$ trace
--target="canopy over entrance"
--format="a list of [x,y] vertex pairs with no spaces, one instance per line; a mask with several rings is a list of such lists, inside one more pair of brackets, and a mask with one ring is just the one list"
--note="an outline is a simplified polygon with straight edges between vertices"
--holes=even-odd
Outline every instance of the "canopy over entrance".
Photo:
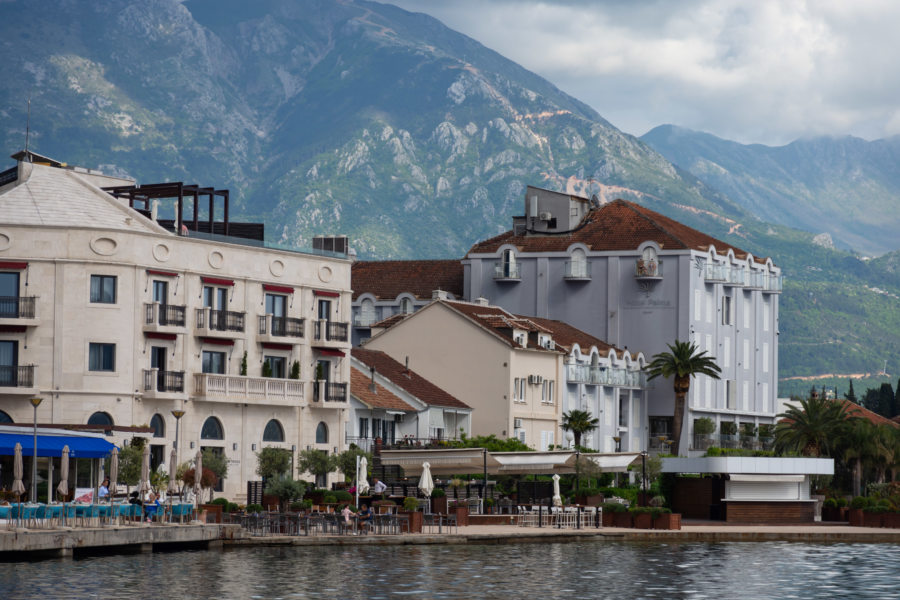
[[[37,438],[37,457],[60,457],[64,446],[68,446],[71,458],[104,458],[109,455],[115,446],[100,435],[87,433],[79,434],[70,432],[57,434],[52,434],[44,430]],[[0,431],[0,456],[13,456],[16,442],[21,444],[23,456],[32,456],[34,452],[34,440],[33,433],[24,433],[20,427],[3,427]]]
[[[425,449],[403,450],[382,450],[381,455],[381,464],[387,466],[401,466],[406,474],[415,476],[421,474],[423,462],[429,462],[432,474],[447,475],[469,473],[480,473],[512,475],[517,474],[568,474],[576,472],[576,464],[580,461],[590,461],[605,472],[625,472],[628,466],[639,457],[640,453],[578,453],[574,451],[520,452],[491,452],[481,448],[468,448],[464,449],[430,450]],[[587,463],[580,462],[581,468]]]

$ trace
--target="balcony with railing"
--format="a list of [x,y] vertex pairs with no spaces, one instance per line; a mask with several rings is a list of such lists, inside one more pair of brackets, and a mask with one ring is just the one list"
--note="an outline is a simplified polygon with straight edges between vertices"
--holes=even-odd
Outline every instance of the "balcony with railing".
[[35,365],[4,365],[0,367],[0,388],[4,393],[13,394],[35,394],[37,390],[34,385],[34,377]]
[[216,310],[209,308],[196,309],[196,335],[201,336],[219,337],[233,339],[241,337],[245,329],[245,313],[241,312],[221,310]]
[[783,275],[767,274],[764,280],[762,291],[769,293],[781,293],[783,285]]
[[185,389],[184,383],[185,377],[185,371],[161,371],[158,369],[154,368],[143,370],[143,394],[145,398],[168,398],[177,397],[184,394]]
[[651,259],[637,259],[635,265],[635,278],[641,280],[650,280],[650,281],[662,279],[663,275],[662,261]]
[[252,377],[232,375],[201,373],[194,373],[194,392],[196,400],[215,402],[237,402],[286,406],[296,406],[305,405],[304,394],[304,384],[300,380],[290,379]]
[[625,387],[645,387],[646,379],[644,371],[621,368],[613,368],[584,365],[566,365],[567,383],[582,383],[590,385],[607,385]]
[[268,314],[258,316],[258,326],[259,342],[266,342],[297,343],[304,337],[305,329],[305,319],[279,316]]
[[144,317],[143,330],[153,332],[178,333],[183,333],[186,322],[186,307],[183,305],[174,305],[162,304],[158,302],[144,303]]
[[346,344],[349,339],[349,326],[347,322],[328,321],[324,320],[315,321],[314,341],[325,346],[338,346]]
[[518,281],[521,279],[520,270],[520,265],[515,262],[501,261],[494,264],[493,279],[499,281]]
[[591,279],[591,264],[585,260],[569,260],[565,262],[565,268],[564,279],[572,281],[587,281]]
[[29,326],[38,326],[40,323],[36,316],[36,297],[22,297],[12,296],[10,297],[0,297],[0,325]]
[[347,403],[347,383],[337,383],[321,380],[313,382],[313,402],[321,404],[324,403]]
[[367,313],[361,312],[353,316],[353,327],[370,327],[379,321],[374,313]]
[[694,434],[692,441],[692,450],[707,450],[712,447],[731,449],[760,450],[772,450],[774,446],[774,437],[764,437],[748,436],[732,434]]

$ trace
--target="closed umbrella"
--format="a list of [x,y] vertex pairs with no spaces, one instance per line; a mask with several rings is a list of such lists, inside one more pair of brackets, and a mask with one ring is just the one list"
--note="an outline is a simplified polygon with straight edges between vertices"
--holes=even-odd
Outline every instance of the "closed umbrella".
[[560,478],[559,474],[554,474],[552,478],[553,480],[553,505],[558,507],[562,505],[562,500],[560,492],[559,482]]
[[142,497],[145,492],[150,491],[150,446],[145,444],[143,450],[141,472],[141,478],[139,490]]
[[109,493],[110,503],[112,503],[117,487],[117,481],[119,465],[118,447],[113,447],[110,462],[110,473],[109,477],[110,481],[109,488]]
[[23,461],[21,444],[17,442],[14,449],[14,482],[12,487],[12,491],[19,496],[20,496],[26,492],[23,482]]
[[169,471],[169,479],[167,492],[170,496],[179,493],[179,487],[176,480],[176,472],[177,468],[176,461],[176,451],[174,447],[171,452]]
[[370,487],[367,480],[367,457],[361,456],[359,470],[357,477],[357,490],[360,495],[364,495],[369,492]]
[[429,514],[430,512],[430,497],[434,487],[433,479],[430,470],[430,463],[424,462],[422,466],[422,472],[418,487],[426,497],[429,497]]
[[63,447],[61,458],[60,471],[60,481],[57,489],[59,493],[65,497],[68,493],[69,459],[69,447],[67,445]]
[[198,510],[201,502],[202,482],[201,484],[203,470],[202,465],[202,454],[199,449],[196,454],[195,461],[194,488],[195,497],[196,495]]

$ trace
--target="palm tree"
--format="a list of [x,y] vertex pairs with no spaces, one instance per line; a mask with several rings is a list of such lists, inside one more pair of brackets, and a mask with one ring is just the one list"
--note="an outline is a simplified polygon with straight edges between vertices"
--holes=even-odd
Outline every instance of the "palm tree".
[[677,453],[680,445],[685,408],[686,397],[689,390],[691,377],[700,374],[719,380],[720,369],[713,357],[709,356],[706,351],[698,351],[696,344],[689,342],[682,342],[676,339],[673,345],[667,344],[671,352],[657,353],[646,369],[649,381],[660,376],[666,378],[673,377],[674,381],[675,402],[673,418],[673,445]]
[[597,427],[599,423],[599,419],[592,416],[590,412],[581,410],[573,409],[567,413],[563,413],[562,429],[566,431],[572,430],[574,436],[574,440],[576,447],[580,445],[582,435],[587,432]]
[[796,452],[806,456],[816,457],[823,456],[833,456],[848,428],[858,417],[853,416],[844,402],[827,399],[823,396],[816,395],[807,399],[799,399],[799,406],[792,406],[778,416],[780,420],[775,429],[775,448],[777,452]]
[[866,419],[858,419],[847,427],[841,441],[843,462],[850,467],[852,494],[856,496],[862,495],[862,476],[864,465],[868,463],[877,452],[874,436],[874,425]]

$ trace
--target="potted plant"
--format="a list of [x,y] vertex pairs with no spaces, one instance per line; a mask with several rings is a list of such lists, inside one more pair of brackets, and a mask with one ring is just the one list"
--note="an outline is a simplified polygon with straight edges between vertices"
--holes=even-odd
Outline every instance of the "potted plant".
[[850,508],[848,517],[850,526],[863,526],[863,510],[868,504],[868,499],[862,496],[858,496],[853,498],[850,504]]
[[432,492],[431,496],[432,500],[432,512],[443,514],[447,514],[448,510],[448,503],[446,494],[442,488],[435,488]]
[[884,526],[884,515],[887,511],[887,509],[879,503],[871,504],[863,509],[863,526],[868,527],[879,528]]
[[609,503],[612,516],[611,526],[621,528],[630,528],[633,526],[632,515],[624,504],[618,503]]
[[630,510],[633,521],[634,528],[641,529],[652,529],[651,507],[635,507]]
[[424,525],[424,513],[419,511],[418,499],[414,497],[405,497],[403,503],[403,509],[401,512],[407,516],[409,520],[409,533],[421,533]]
[[715,424],[713,420],[707,417],[702,417],[695,420],[694,423],[693,430],[696,449],[702,450],[706,450],[712,443],[709,436],[715,432]]
[[834,497],[826,498],[827,499],[823,502],[822,513],[822,521],[839,521],[839,513],[837,501]]
[[672,513],[670,509],[665,507],[653,507],[650,512],[653,523],[653,529],[672,530],[681,530],[681,514],[676,513]]

